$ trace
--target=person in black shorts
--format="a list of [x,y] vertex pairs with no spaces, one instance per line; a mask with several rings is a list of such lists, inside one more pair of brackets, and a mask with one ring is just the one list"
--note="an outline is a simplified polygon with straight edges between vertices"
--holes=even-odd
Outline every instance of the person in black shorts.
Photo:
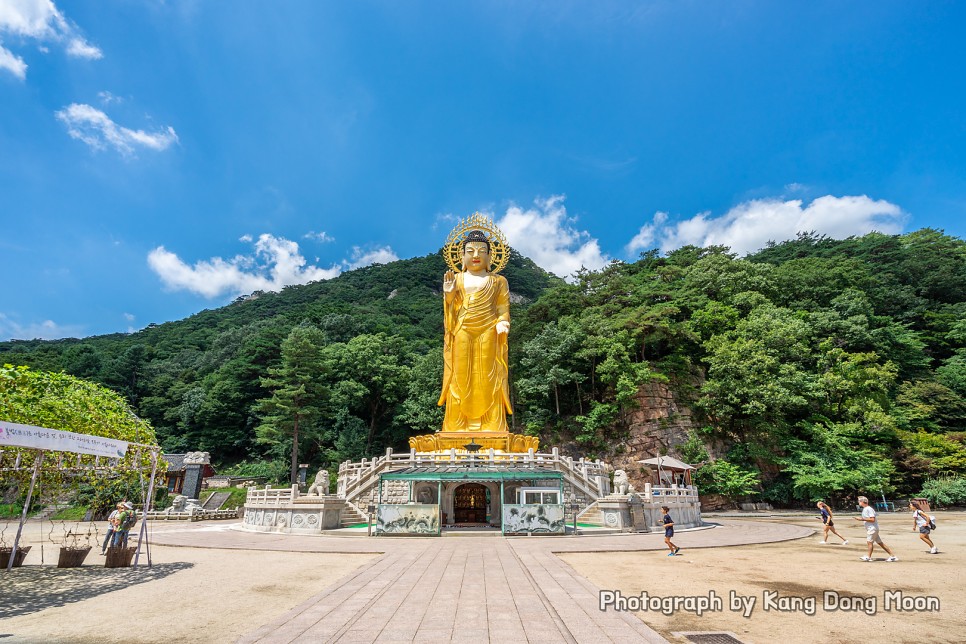
[[674,531],[673,527],[674,523],[669,514],[669,507],[665,506],[662,506],[663,519],[662,519],[665,529],[665,542],[671,551],[667,556],[673,556],[677,555],[680,549],[671,541],[671,537],[673,537]]
[[820,511],[822,516],[818,517],[823,523],[824,529],[822,541],[819,542],[822,544],[826,544],[828,540],[828,536],[830,532],[834,534],[842,540],[842,545],[847,545],[848,541],[835,530],[831,508],[822,501],[817,502],[817,507]]

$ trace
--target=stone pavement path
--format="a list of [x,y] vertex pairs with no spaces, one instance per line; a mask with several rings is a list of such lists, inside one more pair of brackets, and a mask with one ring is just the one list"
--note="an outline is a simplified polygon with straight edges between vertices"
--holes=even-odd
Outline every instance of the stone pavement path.
[[526,565],[505,539],[439,539],[436,544],[409,544],[379,558],[376,563],[305,602],[288,613],[242,638],[241,642],[502,642],[659,642],[665,641],[635,617],[620,613],[598,611],[596,590],[550,553]]
[[[162,527],[154,531],[153,543],[158,545],[319,552],[380,552],[384,555],[312,597],[274,621],[249,633],[239,642],[501,642],[663,642],[667,641],[632,614],[597,610],[598,589],[553,553],[564,552],[661,550],[664,546],[662,535],[655,534],[572,537],[501,537],[417,538],[314,537],[252,533],[216,525],[195,524],[190,526]],[[713,529],[678,532],[675,539],[683,549],[780,541],[808,536],[815,531],[790,525],[744,521],[722,521]]]

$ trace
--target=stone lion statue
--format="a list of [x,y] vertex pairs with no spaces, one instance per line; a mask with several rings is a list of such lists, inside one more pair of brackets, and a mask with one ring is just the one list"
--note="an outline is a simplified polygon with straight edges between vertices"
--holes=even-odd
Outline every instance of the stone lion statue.
[[166,514],[184,512],[186,505],[187,501],[187,497],[182,495],[177,495],[174,499],[172,505],[163,512],[168,513]]
[[615,492],[620,495],[624,495],[628,494],[630,487],[630,483],[626,472],[622,469],[616,469],[614,473],[613,483]]
[[322,469],[316,475],[313,483],[309,488],[307,494],[310,495],[323,496],[329,494],[330,479],[328,470]]

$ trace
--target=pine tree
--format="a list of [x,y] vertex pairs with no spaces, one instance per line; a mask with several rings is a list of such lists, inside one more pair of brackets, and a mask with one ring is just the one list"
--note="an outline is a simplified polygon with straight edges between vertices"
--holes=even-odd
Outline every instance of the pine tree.
[[256,428],[257,442],[277,445],[290,436],[292,441],[291,458],[291,484],[297,483],[300,436],[317,429],[317,422],[323,405],[329,396],[324,384],[325,367],[321,357],[321,349],[325,341],[325,334],[314,326],[305,324],[294,327],[281,346],[282,363],[280,367],[268,369],[270,376],[261,378],[261,386],[272,391],[271,397],[259,401],[259,409],[262,414],[262,423]]

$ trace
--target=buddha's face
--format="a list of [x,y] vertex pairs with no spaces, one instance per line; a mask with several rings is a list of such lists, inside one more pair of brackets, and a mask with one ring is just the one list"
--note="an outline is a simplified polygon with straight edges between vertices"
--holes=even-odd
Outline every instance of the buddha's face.
[[490,255],[488,249],[487,244],[483,242],[468,242],[464,244],[462,263],[464,270],[474,271],[488,271],[490,264]]

